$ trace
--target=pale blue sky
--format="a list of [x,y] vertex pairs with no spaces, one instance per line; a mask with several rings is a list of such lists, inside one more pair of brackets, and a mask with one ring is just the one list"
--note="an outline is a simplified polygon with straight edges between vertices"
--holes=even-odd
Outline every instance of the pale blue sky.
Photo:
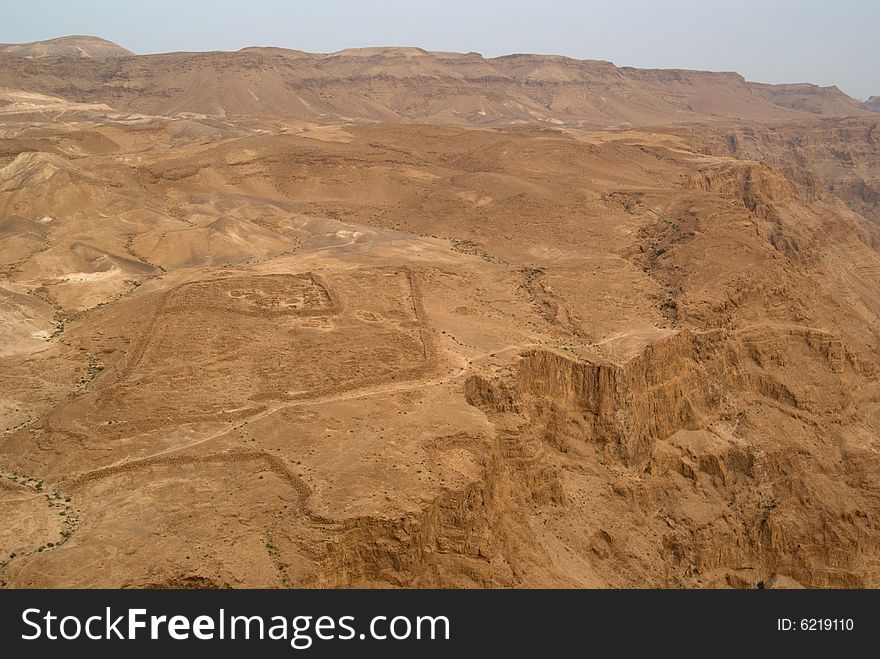
[[613,0],[607,3],[569,0],[434,0],[425,3],[414,0],[138,0],[0,0],[0,42],[23,42],[70,34],[91,34],[112,40],[140,54],[176,50],[235,50],[248,45],[272,45],[325,53],[348,47],[383,45],[411,45],[433,50],[477,51],[489,56],[520,52],[551,53],[583,58],[610,60],[619,65],[738,71],[751,80],[766,82],[812,82],[824,85],[835,84],[858,99],[880,93],[880,1],[876,0],[701,0]]

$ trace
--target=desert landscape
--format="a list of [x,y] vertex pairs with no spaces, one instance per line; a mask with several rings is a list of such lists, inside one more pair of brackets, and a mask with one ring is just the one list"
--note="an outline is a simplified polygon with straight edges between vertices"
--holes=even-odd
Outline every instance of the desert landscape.
[[139,55],[95,36],[0,46],[0,583],[4,587],[299,587],[880,588],[880,105],[876,97],[863,104],[831,86],[758,84],[733,73],[631,68],[556,56],[432,52],[416,48],[367,48],[320,54],[273,48]]

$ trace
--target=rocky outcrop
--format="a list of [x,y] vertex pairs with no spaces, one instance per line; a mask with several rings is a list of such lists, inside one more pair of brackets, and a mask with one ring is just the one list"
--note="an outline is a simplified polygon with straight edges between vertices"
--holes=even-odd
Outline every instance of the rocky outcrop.
[[484,459],[482,480],[464,489],[440,496],[418,513],[394,519],[360,518],[346,522],[328,545],[314,585],[325,587],[386,584],[414,587],[515,585],[511,565],[516,550],[505,542],[504,520],[515,511],[515,501],[504,495],[509,486],[506,472],[497,452],[490,450]]
[[839,198],[853,210],[876,223],[880,223],[880,135],[877,115],[862,118],[836,119],[761,127],[755,126],[742,127],[722,132],[710,138],[707,147],[712,153],[748,160],[762,161],[784,173],[786,177],[796,185],[799,198],[808,201],[831,196]]
[[464,388],[470,404],[495,414],[519,410],[528,417],[546,443],[556,444],[558,431],[574,433],[578,440],[600,444],[607,457],[631,466],[644,466],[650,460],[654,443],[681,429],[698,427],[721,399],[717,380],[722,370],[720,333],[697,334],[682,332],[648,347],[643,354],[623,365],[579,361],[553,351],[535,350],[524,353],[504,378],[489,381],[478,375],[470,376]]
[[[858,587],[878,583],[880,574],[865,565],[880,547],[880,528],[863,509],[867,504],[855,483],[833,481],[837,467],[827,463],[823,451],[806,447],[804,438],[762,438],[758,419],[747,421],[730,405],[733,398],[754,399],[797,424],[814,424],[831,410],[814,400],[802,381],[793,386],[782,374],[788,359],[802,351],[813,364],[823,364],[822,388],[830,392],[859,370],[839,337],[805,328],[759,328],[740,331],[680,332],[649,345],[640,355],[620,365],[582,360],[544,349],[526,351],[505,372],[470,376],[464,387],[468,402],[484,410],[498,427],[508,428],[515,422],[521,442],[540,441],[544,479],[560,484],[556,502],[569,506],[568,475],[586,468],[581,447],[594,447],[604,464],[621,466],[633,476],[617,487],[629,503],[629,515],[662,521],[644,534],[660,533],[666,573],[641,577],[658,585],[702,585],[746,587],[796,583],[814,587]],[[691,505],[705,521],[695,525]],[[612,552],[604,551],[598,558],[611,560]],[[733,433],[709,429],[733,427]]]
[[763,219],[774,219],[773,204],[792,200],[795,196],[795,189],[789,180],[769,166],[761,162],[743,161],[705,168],[688,178],[689,188],[733,196],[742,202],[745,208]]

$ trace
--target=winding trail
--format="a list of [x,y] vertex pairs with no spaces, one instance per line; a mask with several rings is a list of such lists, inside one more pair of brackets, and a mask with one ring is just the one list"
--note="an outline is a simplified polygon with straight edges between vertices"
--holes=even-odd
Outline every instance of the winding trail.
[[150,465],[158,458],[186,451],[222,437],[239,428],[272,415],[282,410],[291,408],[320,405],[343,401],[354,400],[415,390],[444,385],[462,378],[468,373],[473,362],[503,353],[522,350],[528,347],[511,345],[470,357],[467,364],[450,373],[431,379],[379,385],[342,393],[300,400],[279,402],[258,413],[211,434],[182,444],[157,451],[148,455],[122,460],[115,463],[76,474],[59,482],[59,486],[70,486],[87,479],[117,472],[121,469],[127,469]]
[[[330,403],[354,400],[418,390],[447,384],[460,379],[468,373],[473,363],[504,353],[529,349],[529,345],[510,345],[468,357],[460,356],[464,364],[450,373],[429,379],[377,385],[340,393],[298,400],[278,402],[262,411],[244,419],[238,420],[227,427],[202,437],[146,455],[127,459],[73,475],[56,483],[54,487],[69,485],[89,478],[112,473],[122,469],[148,465],[158,458],[187,451],[227,435],[234,430],[268,417],[284,409],[322,405]],[[738,334],[765,328],[777,329],[783,331],[802,331],[829,334],[827,330],[807,326],[761,323],[731,331]],[[44,492],[14,498],[0,499],[0,503],[22,501],[37,497],[44,496]],[[722,331],[722,327],[705,330],[689,330],[696,334],[706,334]],[[593,345],[598,345],[621,338],[629,333],[610,337]]]

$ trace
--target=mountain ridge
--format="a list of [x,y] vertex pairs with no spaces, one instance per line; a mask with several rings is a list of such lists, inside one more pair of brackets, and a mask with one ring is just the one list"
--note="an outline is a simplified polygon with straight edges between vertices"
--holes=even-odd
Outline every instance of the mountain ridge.
[[59,57],[94,58],[109,58],[134,56],[136,54],[111,41],[98,37],[87,35],[70,35],[50,39],[24,43],[8,44],[0,44],[0,52],[30,58]]
[[546,124],[560,126],[626,126],[725,120],[774,121],[815,116],[859,116],[870,110],[838,89],[806,85],[771,85],[749,82],[740,73],[620,67],[604,60],[580,60],[558,55],[513,54],[487,58],[477,53],[432,52],[420,48],[394,46],[348,49],[330,53],[315,53],[272,47],[248,47],[238,51],[184,52],[101,58],[67,57],[24,58],[1,53],[0,86],[47,94],[78,102],[106,103],[119,111],[163,115],[186,113],[220,116],[260,115],[286,117],[309,121],[407,121],[461,125]]

